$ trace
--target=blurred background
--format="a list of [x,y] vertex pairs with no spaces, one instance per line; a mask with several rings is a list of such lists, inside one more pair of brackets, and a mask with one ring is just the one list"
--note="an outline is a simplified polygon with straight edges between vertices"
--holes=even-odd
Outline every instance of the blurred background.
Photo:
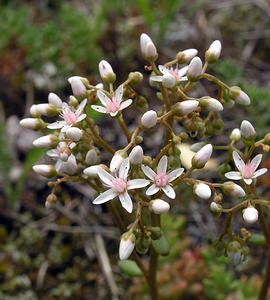
[[[148,32],[157,46],[161,63],[173,58],[178,51],[190,48],[198,48],[201,58],[212,41],[218,38],[223,43],[222,58],[210,71],[230,85],[238,85],[251,97],[252,106],[236,110],[234,115],[227,116],[229,129],[238,127],[244,117],[252,122],[261,136],[270,130],[270,2],[266,0],[174,0],[146,1],[76,0],[18,1],[0,1],[0,254],[0,300],[21,300],[81,299],[148,299],[146,286],[143,280],[121,275],[117,265],[119,231],[115,228],[108,212],[90,205],[88,188],[73,184],[63,184],[61,192],[61,199],[55,209],[47,211],[43,205],[49,192],[46,181],[32,173],[31,166],[44,155],[45,151],[31,148],[32,141],[37,137],[36,133],[19,127],[19,119],[28,116],[29,107],[34,103],[46,102],[48,93],[52,91],[65,100],[71,92],[66,79],[74,74],[86,77],[93,83],[99,83],[98,62],[102,59],[109,60],[121,82],[131,71],[139,70],[144,73],[144,62],[139,53],[139,37],[142,32]],[[216,222],[209,213],[208,204],[192,199],[191,191],[183,190],[188,199],[176,205],[171,215],[162,218],[171,249],[170,254],[161,259],[158,277],[162,299],[177,299],[249,300],[256,299],[261,282],[261,272],[264,261],[264,241],[257,227],[253,229],[255,233],[250,241],[251,255],[242,265],[233,266],[225,256],[217,256],[216,250],[210,246],[220,232]],[[261,182],[263,191],[269,194],[270,178],[265,176]],[[269,155],[264,164],[270,168]]]

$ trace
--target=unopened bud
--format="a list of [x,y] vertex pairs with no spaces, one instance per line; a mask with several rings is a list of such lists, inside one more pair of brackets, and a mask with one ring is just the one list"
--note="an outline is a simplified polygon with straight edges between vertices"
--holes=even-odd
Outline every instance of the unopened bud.
[[255,207],[249,206],[251,207],[248,207],[242,211],[244,221],[248,224],[252,224],[256,222],[258,219],[258,213],[257,209],[253,208]]
[[200,58],[196,56],[191,61],[188,68],[187,75],[189,81],[197,81],[199,77],[202,73],[202,62]]
[[130,72],[128,76],[128,78],[132,84],[137,84],[141,82],[142,82],[143,78],[143,77],[142,73],[138,72]]
[[203,97],[199,99],[200,103],[200,106],[209,110],[209,111],[213,111],[217,112],[218,111],[222,111],[223,109],[223,105],[216,99],[209,97]]
[[149,209],[156,214],[168,213],[167,212],[169,211],[170,207],[169,203],[166,202],[166,201],[159,199],[154,199],[156,200],[151,200],[149,204]]
[[217,216],[221,214],[222,210],[222,206],[219,204],[213,201],[214,202],[211,202],[210,206],[210,210],[213,214],[217,215]]
[[63,162],[56,168],[57,172],[65,173],[69,175],[73,175],[77,172],[78,168],[77,161],[76,162],[76,157],[72,154],[68,157],[67,161]]
[[20,125],[26,128],[34,130],[38,130],[42,129],[46,127],[46,123],[42,120],[38,118],[25,118],[20,121]]
[[240,141],[241,137],[241,131],[237,128],[236,128],[231,132],[230,139],[231,141],[236,142]]
[[237,241],[231,241],[227,246],[226,251],[227,255],[230,260],[234,265],[238,265],[241,262],[242,258],[242,253],[241,253],[242,248],[239,242]]
[[133,252],[135,245],[136,238],[134,234],[129,232],[123,234],[120,241],[119,250],[119,256],[120,260],[124,260],[128,259],[132,252]]
[[130,162],[135,165],[141,164],[143,161],[144,155],[143,150],[141,146],[137,145],[138,146],[135,146],[132,150],[129,155]]
[[210,187],[206,184],[202,183],[197,183],[199,184],[195,184],[193,188],[194,193],[199,197],[203,199],[209,199],[211,196],[211,191]]
[[66,132],[66,136],[73,141],[76,142],[80,140],[82,136],[83,132],[82,130],[76,127],[71,127],[69,128],[68,128]]
[[235,102],[241,105],[247,106],[250,105],[251,102],[249,97],[246,93],[242,91],[240,87],[236,86],[232,86],[229,91],[230,95],[231,98],[235,100]]
[[181,116],[186,115],[194,111],[198,107],[199,103],[197,100],[188,100],[181,102],[177,102],[173,108],[173,109],[175,113],[176,114]]
[[213,148],[214,147],[210,144],[208,144],[203,147],[193,156],[192,161],[192,167],[198,169],[203,168],[210,158],[212,154]]
[[63,103],[61,99],[54,93],[49,93],[48,98],[48,99],[49,104],[56,106],[58,108],[62,108],[62,103]]
[[172,75],[170,74],[166,74],[162,76],[162,85],[167,88],[172,88],[174,87],[176,83],[176,78]]
[[118,171],[120,166],[123,161],[127,156],[127,155],[126,151],[120,150],[116,152],[113,157],[110,164],[110,171],[112,172],[116,172]]
[[86,92],[87,91],[85,86],[82,81],[80,76],[73,76],[67,79],[70,84],[72,89],[73,94],[76,96],[81,96],[85,94]]
[[227,194],[234,197],[244,197],[246,194],[242,187],[230,181],[226,182],[225,182],[222,187],[223,191]]
[[33,145],[36,147],[40,148],[44,148],[56,146],[58,142],[58,137],[52,134],[48,134],[50,135],[43,136],[33,141]]
[[54,194],[52,193],[48,195],[46,200],[45,205],[46,208],[50,208],[54,206],[57,202],[57,196]]
[[46,116],[51,117],[55,116],[59,114],[58,108],[54,105],[45,103],[41,103],[43,104],[32,105],[30,109],[30,112],[33,117],[37,117],[41,115],[42,115]]
[[141,119],[141,123],[144,127],[149,128],[150,128],[154,127],[157,123],[157,113],[155,111],[151,110],[150,110],[146,112],[145,112],[142,117]]
[[84,169],[83,173],[86,175],[90,177],[98,177],[98,172],[100,169],[101,168],[106,169],[106,166],[102,164],[98,164],[100,165],[94,165],[89,167],[85,169]]
[[95,148],[93,149],[92,149],[87,152],[85,160],[87,164],[92,165],[96,165],[100,160],[100,152]]
[[215,40],[210,46],[208,50],[206,51],[205,55],[205,59],[209,64],[214,63],[219,59],[222,47],[221,42],[219,40]]
[[158,57],[157,51],[155,46],[152,40],[147,34],[143,33],[140,37],[140,46],[143,57],[147,60],[151,61],[155,61]]
[[265,135],[264,138],[263,143],[266,145],[270,145],[270,133],[269,133]]
[[52,165],[48,165],[42,164],[40,165],[34,165],[33,168],[34,172],[35,172],[40,175],[48,178],[54,177],[56,175],[56,171],[54,166]]
[[178,52],[176,58],[179,64],[183,64],[187,63],[192,59],[198,54],[198,50],[196,49],[194,49],[190,48],[192,49],[187,49],[183,51]]
[[99,72],[102,79],[104,81],[109,84],[114,82],[116,80],[116,76],[111,66],[106,60],[101,60],[99,64]]
[[241,131],[241,135],[245,138],[247,139],[251,139],[255,138],[256,134],[256,132],[253,126],[249,121],[245,120],[243,121],[242,122],[240,127]]

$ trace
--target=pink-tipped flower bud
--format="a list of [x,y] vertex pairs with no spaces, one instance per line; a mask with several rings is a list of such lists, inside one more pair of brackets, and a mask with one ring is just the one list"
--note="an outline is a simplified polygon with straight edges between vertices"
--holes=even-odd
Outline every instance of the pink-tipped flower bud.
[[212,154],[213,148],[214,147],[210,144],[208,144],[203,147],[193,156],[192,161],[192,167],[196,169],[198,169],[203,168],[210,158]]
[[248,224],[252,224],[256,222],[257,222],[258,218],[258,213],[257,209],[253,208],[255,207],[249,206],[251,207],[248,207],[242,211],[244,221]]
[[218,112],[223,110],[223,105],[216,99],[207,96],[199,99],[200,103],[200,106],[203,108],[205,108],[210,111]]
[[193,188],[194,193],[199,197],[203,199],[209,199],[211,196],[211,191],[210,187],[206,184],[202,183],[198,183],[194,185]]
[[215,40],[210,46],[208,50],[206,51],[205,55],[205,59],[209,64],[214,63],[219,59],[221,52],[222,46],[220,41],[219,40]]
[[157,123],[157,113],[155,111],[151,110],[150,110],[146,112],[145,112],[142,117],[141,120],[141,124],[146,128],[150,128],[154,127]]
[[157,50],[152,40],[147,34],[143,33],[140,37],[140,46],[142,54],[145,59],[149,61],[155,61],[158,57]]
[[191,61],[188,67],[187,76],[189,81],[197,81],[199,77],[202,73],[202,62],[200,58],[196,56]]
[[187,63],[192,59],[198,54],[198,50],[196,49],[191,49],[193,48],[189,49],[188,49],[178,52],[176,58],[179,64],[183,64]]
[[82,83],[82,78],[79,76],[73,76],[69,78],[68,77],[68,82],[70,83],[74,96],[81,96],[85,94],[87,90],[83,82]]
[[36,118],[25,118],[20,121],[20,125],[26,128],[34,130],[38,130],[42,129],[46,127],[46,123],[41,120],[42,119]]
[[242,187],[234,183],[235,182],[227,181],[229,182],[225,182],[222,187],[223,191],[227,194],[234,197],[244,197],[246,194]]
[[114,82],[116,80],[116,76],[111,66],[106,60],[101,60],[99,64],[99,72],[101,77],[103,81],[109,84]]
[[91,165],[95,165],[100,162],[100,151],[98,149],[94,148],[95,149],[91,149],[87,152],[85,160],[87,164]]
[[176,83],[176,78],[172,75],[170,74],[166,74],[162,76],[162,85],[167,88],[172,88],[174,87]]
[[176,114],[181,116],[186,115],[192,112],[198,108],[199,102],[196,100],[188,100],[181,102],[177,102],[173,108],[173,109],[175,113]]
[[113,157],[110,164],[110,171],[113,173],[118,171],[120,166],[123,161],[127,156],[127,155],[126,151],[120,150],[116,152]]
[[167,213],[169,211],[170,207],[169,203],[168,203],[165,201],[160,199],[150,200],[149,207],[150,211],[155,212],[153,213],[158,214]]
[[142,163],[144,158],[144,155],[143,150],[141,146],[137,145],[138,146],[135,146],[132,150],[129,155],[129,159],[132,164],[137,165]]
[[44,148],[53,147],[57,145],[58,141],[58,137],[52,134],[48,134],[50,135],[43,136],[33,141],[33,145],[38,148]]
[[82,136],[83,132],[82,130],[76,127],[71,127],[69,128],[68,128],[66,132],[66,136],[73,141],[76,142],[80,140]]
[[121,238],[119,248],[119,256],[120,260],[124,260],[128,259],[132,252],[133,252],[135,245],[136,238],[134,234],[129,232],[125,233],[124,233]]
[[248,139],[252,139],[256,137],[256,132],[253,126],[249,121],[245,120],[243,121],[242,122],[240,127],[241,133],[241,134],[244,138]]
[[62,100],[54,93],[49,93],[48,98],[48,100],[49,104],[53,105],[58,108],[62,108],[62,104],[63,104]]
[[241,105],[246,106],[250,105],[251,101],[248,95],[243,91],[242,91],[240,87],[236,86],[232,86],[229,91],[230,97],[235,100],[235,102]]
[[48,165],[43,164],[39,165],[34,165],[33,168],[34,172],[35,172],[40,175],[48,178],[52,178],[52,177],[56,176],[56,171],[54,166],[52,165]]
[[238,128],[234,128],[236,129],[233,129],[231,133],[230,138],[231,141],[236,142],[240,141],[241,137],[241,132]]

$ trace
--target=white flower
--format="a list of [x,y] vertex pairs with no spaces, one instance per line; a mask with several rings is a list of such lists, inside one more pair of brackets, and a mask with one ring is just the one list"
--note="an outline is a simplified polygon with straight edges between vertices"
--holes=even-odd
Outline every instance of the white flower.
[[42,176],[50,178],[55,176],[56,175],[56,171],[54,166],[52,165],[48,165],[43,164],[39,165],[34,165],[33,167],[33,171]]
[[130,167],[130,162],[128,158],[123,160],[119,170],[118,174],[111,174],[106,171],[102,168],[98,169],[98,175],[101,180],[108,189],[96,198],[93,202],[93,204],[101,204],[113,199],[118,196],[122,206],[122,207],[126,209],[130,214],[133,208],[133,204],[131,199],[128,193],[128,190],[136,189],[146,187],[149,183],[149,181],[144,179],[136,179],[128,180],[128,174]]
[[244,221],[249,224],[251,224],[255,223],[258,219],[258,213],[257,209],[251,206],[249,207],[248,207],[242,211]]
[[59,108],[63,107],[62,106],[62,102],[63,103],[61,99],[60,100],[59,96],[54,93],[49,93],[48,98],[48,100],[49,104],[53,105]]
[[218,100],[207,96],[208,97],[204,97],[200,98],[200,104],[204,109],[204,107],[210,111],[221,111],[223,110],[223,106]]
[[252,179],[254,179],[262,175],[267,172],[267,168],[264,168],[257,170],[258,167],[261,162],[262,158],[262,154],[259,154],[252,159],[252,160],[245,164],[245,163],[240,156],[235,150],[233,153],[233,159],[238,171],[234,171],[228,172],[224,175],[229,179],[234,180],[239,180],[243,179],[244,180],[246,184],[250,185],[252,183]]
[[153,184],[147,189],[146,194],[146,195],[150,196],[155,194],[160,190],[162,190],[169,198],[174,199],[176,196],[174,189],[171,187],[170,183],[177,178],[182,174],[184,170],[183,168],[179,168],[167,173],[167,160],[168,160],[166,155],[164,155],[160,160],[157,167],[157,173],[155,173],[150,167],[143,165],[142,164],[142,169],[144,173],[148,178],[152,180]]
[[141,123],[144,127],[149,128],[150,128],[154,127],[157,123],[157,114],[154,110],[150,110],[146,112],[145,112],[142,117],[141,119]]
[[216,41],[212,42],[209,48],[206,52],[205,54],[205,58],[208,63],[213,63],[217,61],[220,55],[222,47],[221,42],[218,40],[214,40]]
[[125,260],[130,256],[134,249],[135,245],[136,238],[134,234],[132,233],[126,232],[128,233],[124,233],[121,238],[119,248],[119,256],[120,260]]
[[199,102],[196,100],[185,100],[187,101],[178,102],[175,104],[174,109],[175,113],[176,113],[182,116],[190,113],[197,109]]
[[51,134],[44,136],[40,137],[33,141],[33,145],[36,147],[40,148],[45,147],[51,147],[57,144],[58,141],[58,137],[52,134]]
[[240,127],[241,133],[241,134],[244,138],[251,139],[255,137],[256,136],[256,132],[253,126],[249,121],[245,120],[243,120]]
[[143,33],[140,37],[140,45],[141,51],[145,59],[150,60],[156,60],[158,56],[156,48],[152,40],[147,34]]
[[211,191],[210,187],[206,184],[202,183],[197,183],[199,184],[195,184],[193,188],[194,193],[199,197],[203,199],[209,199],[211,196]]
[[165,201],[160,199],[157,199],[150,201],[149,205],[149,209],[155,213],[156,214],[160,214],[165,213],[169,211],[170,207],[169,203],[168,203]]
[[101,60],[99,64],[99,72],[101,77],[105,82],[112,83],[115,81],[116,77],[116,76],[110,64],[105,60]]
[[246,194],[242,187],[230,181],[226,182],[225,182],[222,187],[223,191],[229,195],[233,196],[234,197],[244,197]]
[[39,130],[45,127],[43,126],[46,126],[46,122],[45,124],[41,119],[33,118],[25,118],[20,121],[20,125],[26,128],[34,130]]
[[118,113],[132,104],[132,99],[129,99],[122,102],[123,94],[123,85],[120,85],[116,90],[112,98],[109,98],[105,93],[100,90],[97,91],[97,96],[101,102],[103,106],[96,105],[92,105],[91,107],[98,112],[102,113],[109,114],[113,117],[115,117]]
[[80,96],[85,94],[87,90],[81,79],[83,79],[79,76],[73,76],[67,79],[70,84],[72,89],[73,94],[76,96]]
[[191,61],[188,67],[187,74],[188,79],[191,81],[196,81],[201,74],[202,72],[202,68],[203,68],[201,59],[197,56],[191,60]]
[[77,142],[81,139],[83,132],[82,130],[76,127],[71,127],[67,129],[66,134],[67,137],[75,142]]
[[60,115],[63,120],[64,121],[57,121],[48,125],[47,128],[52,129],[60,129],[61,127],[61,132],[66,132],[68,128],[69,128],[85,119],[87,114],[83,114],[83,111],[87,103],[87,99],[84,99],[80,104],[76,110],[76,111],[66,103],[62,103],[62,112]]
[[193,156],[192,161],[192,166],[197,169],[203,168],[210,158],[212,154],[213,148],[214,147],[210,144],[207,144],[204,146]]
[[188,62],[198,54],[198,50],[196,49],[190,48],[192,49],[188,49],[178,52],[176,57],[179,64],[183,64]]
[[141,146],[140,145],[136,145],[138,146],[135,146],[132,150],[129,155],[130,162],[135,165],[141,164],[143,162],[144,156],[143,150]]
[[168,68],[162,65],[157,66],[162,74],[162,75],[155,76],[151,76],[151,78],[150,79],[157,82],[163,82],[163,83],[167,82],[174,83],[167,86],[164,83],[164,87],[165,86],[169,88],[174,86],[176,82],[185,81],[187,80],[187,78],[182,76],[186,75],[188,68],[188,66],[186,66],[182,68],[179,69],[178,67],[173,68],[173,67]]

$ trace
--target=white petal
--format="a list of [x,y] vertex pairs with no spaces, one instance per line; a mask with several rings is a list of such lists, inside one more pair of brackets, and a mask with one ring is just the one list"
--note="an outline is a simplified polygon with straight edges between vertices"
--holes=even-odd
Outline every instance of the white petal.
[[180,176],[181,176],[182,172],[183,174],[184,168],[179,168],[175,170],[174,170],[169,173],[168,174],[168,178],[169,182],[171,182]]
[[49,124],[48,124],[47,128],[52,129],[57,129],[61,128],[66,124],[65,121],[56,121],[56,122]]
[[161,73],[165,75],[166,74],[170,74],[169,68],[168,70],[165,66],[161,65],[159,65],[158,67]]
[[82,114],[77,118],[76,123],[81,121],[85,119],[87,115],[86,114]]
[[132,99],[128,99],[128,100],[122,102],[120,106],[120,110],[122,110],[126,108],[132,104],[133,100]]
[[94,198],[93,204],[101,204],[113,199],[114,198],[118,195],[111,189],[110,189],[106,191],[100,195],[95,199]]
[[244,179],[246,178],[243,179],[246,184],[249,185],[252,183],[252,179]]
[[100,90],[97,91],[97,96],[103,105],[104,106],[106,107],[111,101],[111,99],[104,93]]
[[236,151],[233,151],[233,159],[236,166],[239,171],[242,172],[243,168],[245,167],[245,163],[244,162],[240,156]]
[[76,116],[80,116],[84,109],[87,103],[87,99],[84,99],[79,105],[79,106],[76,111],[76,113],[75,111]]
[[158,82],[162,82],[163,78],[163,76],[150,76],[150,80]]
[[226,178],[233,180],[238,180],[242,179],[242,177],[240,173],[241,172],[230,171],[232,172],[227,172],[225,175]]
[[167,157],[165,154],[160,160],[157,167],[157,174],[164,173],[166,173],[167,167]]
[[117,112],[110,113],[110,116],[115,117],[118,113],[120,111],[115,111]]
[[188,77],[186,76],[182,77],[181,77],[179,81],[181,82],[188,81]]
[[119,199],[123,208],[124,208],[130,213],[132,213],[133,208],[133,204],[131,199],[128,193],[126,192],[123,194],[119,194]]
[[123,93],[123,84],[121,85],[116,89],[115,93],[115,97],[118,102],[121,102],[122,101]]
[[47,155],[52,158],[59,158],[59,156],[56,150],[54,149],[47,151]]
[[257,177],[262,175],[266,173],[268,170],[267,168],[264,168],[257,170],[252,177],[253,178],[257,178]]
[[64,162],[60,159],[58,160],[57,161],[55,165],[55,168],[57,172],[60,172],[63,164]]
[[95,105],[91,105],[91,108],[100,113],[107,113],[107,112],[106,108],[101,106]]
[[149,167],[145,165],[143,165],[141,166],[142,170],[146,176],[152,180],[154,180],[154,179],[157,174]]
[[251,165],[253,169],[253,171],[257,171],[256,170],[261,162],[262,158],[262,154],[259,154],[255,156],[251,161]]
[[156,194],[159,190],[159,188],[154,184],[153,184],[147,189],[146,194],[146,195],[150,196]]
[[133,179],[128,181],[128,185],[127,189],[130,190],[140,188],[146,187],[150,182],[148,180],[142,179]]
[[65,114],[65,112],[69,112],[71,110],[69,106],[66,102],[63,102],[62,106],[62,110]]
[[119,170],[119,178],[122,178],[126,180],[127,178],[130,167],[130,163],[129,158],[125,158],[121,164]]
[[112,181],[116,179],[113,176],[107,172],[102,168],[101,167],[98,171],[98,175],[101,180],[107,185],[111,186],[112,185]]
[[174,199],[175,199],[176,195],[174,189],[169,185],[167,185],[163,188],[162,189],[163,191],[169,198]]
[[188,68],[188,66],[186,66],[184,67],[180,69],[179,68],[178,74],[179,78],[180,78],[185,75],[186,75]]

